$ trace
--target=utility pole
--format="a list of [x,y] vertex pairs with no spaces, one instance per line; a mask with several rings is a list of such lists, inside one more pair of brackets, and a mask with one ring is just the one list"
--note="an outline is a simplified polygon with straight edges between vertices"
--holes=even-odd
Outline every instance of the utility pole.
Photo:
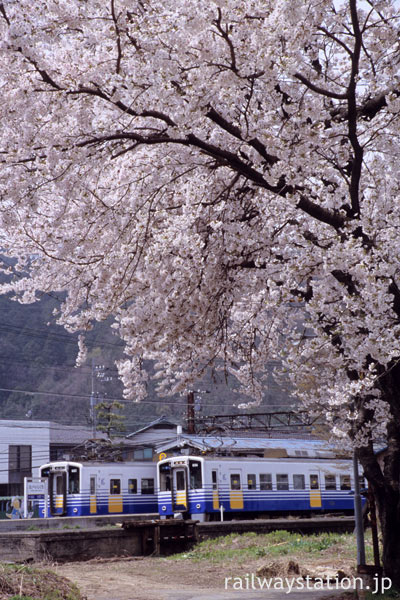
[[96,417],[96,412],[95,407],[97,398],[96,387],[96,368],[94,358],[92,358],[91,384],[90,408],[90,420],[92,428],[92,435],[93,439],[96,439],[96,432],[97,428]]
[[365,566],[366,562],[365,553],[365,547],[364,534],[362,510],[359,476],[357,452],[354,448],[353,457],[354,485],[354,507],[356,531],[357,551],[357,567],[361,566]]
[[187,395],[187,431],[190,435],[195,433],[195,426],[194,405],[195,407],[194,398],[194,391],[189,391]]
[[98,404],[98,400],[103,398],[103,394],[101,394],[99,399],[99,393],[97,389],[97,379],[100,379],[102,383],[112,381],[112,377],[106,375],[107,368],[103,365],[95,364],[95,359],[92,357],[91,384],[90,409],[90,421],[92,429],[92,439],[97,439],[98,419],[99,415],[97,413],[98,409],[111,412],[111,408],[122,408],[122,406],[114,406],[119,403],[112,402],[108,408],[106,403],[103,402],[104,406],[101,406],[102,403]]

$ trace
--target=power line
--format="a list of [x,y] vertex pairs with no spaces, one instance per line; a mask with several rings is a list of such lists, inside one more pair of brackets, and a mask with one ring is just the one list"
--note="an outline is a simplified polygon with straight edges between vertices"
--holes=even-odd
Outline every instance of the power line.
[[[0,369],[2,364],[6,363],[9,364],[22,365],[28,368],[32,367],[32,368],[36,369],[45,370],[54,370],[70,372],[72,371],[77,374],[81,374],[88,375],[91,373],[91,368],[87,366],[81,366],[77,367],[72,364],[65,363],[65,367],[62,364],[50,365],[40,362],[35,361],[32,356],[32,361],[28,355],[26,360],[19,360],[11,358],[5,355],[0,355]],[[114,367],[106,367],[106,371],[118,374],[118,369]],[[34,355],[37,357],[37,354]]]
[[[62,341],[70,344],[77,345],[77,340],[78,332],[70,334],[55,333],[50,330],[28,328],[24,325],[11,325],[3,323],[0,323],[0,329],[9,333],[21,333],[26,336],[35,337],[49,341]],[[92,342],[89,335],[85,342],[87,346],[96,347],[94,346],[100,345],[120,348],[124,348],[124,343],[114,343],[103,340],[93,340]],[[77,336],[74,338],[71,336]]]
[[[30,395],[38,395],[67,398],[73,400],[90,400],[90,394],[73,394],[54,392],[41,391],[6,388],[0,388],[0,391],[12,393],[18,393]],[[114,401],[138,406],[143,405],[164,404],[168,406],[172,405],[181,406],[186,406],[186,399],[182,397],[182,401],[174,401],[167,398],[160,400],[142,400],[138,402],[129,399],[118,397],[107,396],[102,400],[111,402]],[[226,408],[231,407],[237,407],[234,403],[230,404],[226,403],[214,403],[211,398],[206,402],[214,407],[222,407]],[[274,404],[262,405],[271,408],[281,408],[287,405],[279,404]],[[237,400],[237,402],[243,402],[243,398]],[[101,395],[99,395],[100,400]]]

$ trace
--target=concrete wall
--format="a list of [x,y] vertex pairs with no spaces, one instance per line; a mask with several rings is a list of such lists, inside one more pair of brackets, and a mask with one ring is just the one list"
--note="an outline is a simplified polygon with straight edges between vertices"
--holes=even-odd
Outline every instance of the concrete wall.
[[137,556],[143,553],[141,531],[134,534],[120,529],[106,529],[101,530],[49,532],[25,532],[0,534],[0,560],[12,561],[17,562],[46,560],[67,561],[87,560],[98,557],[108,558],[115,556]]
[[62,561],[84,561],[99,557],[108,558],[115,556],[137,556],[182,551],[189,545],[193,544],[197,538],[196,521],[156,521],[150,520],[124,523],[124,528],[118,527],[105,527],[94,529],[86,529],[79,531],[25,532],[0,533],[0,561],[5,560],[17,562],[49,560]]

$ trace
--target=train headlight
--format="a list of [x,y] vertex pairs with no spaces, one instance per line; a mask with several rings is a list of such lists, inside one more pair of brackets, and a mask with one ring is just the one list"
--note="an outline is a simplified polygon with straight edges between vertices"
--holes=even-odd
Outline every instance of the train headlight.
[[78,511],[77,507],[76,509],[75,507],[73,510],[73,513],[77,513]]
[[162,511],[166,511],[167,507],[165,505],[163,506],[162,507]]
[[200,509],[201,507],[202,506],[198,503],[197,505],[196,503],[196,509]]

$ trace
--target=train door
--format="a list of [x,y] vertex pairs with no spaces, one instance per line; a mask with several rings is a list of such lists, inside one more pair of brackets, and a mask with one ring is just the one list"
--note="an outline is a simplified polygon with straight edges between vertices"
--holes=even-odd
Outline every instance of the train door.
[[67,512],[67,475],[66,471],[60,471],[51,471],[49,475],[49,490],[50,512],[51,516],[64,516]]
[[214,468],[211,472],[212,482],[212,491],[213,509],[215,510],[219,510],[220,506],[219,498],[218,477],[218,470]]
[[90,488],[90,514],[96,514],[97,512],[97,476],[96,474],[92,474],[91,473],[89,482]]
[[322,506],[321,496],[320,481],[320,475],[319,471],[313,471],[309,475],[310,500],[310,508],[321,508]]
[[243,494],[242,483],[242,474],[241,469],[234,468],[236,469],[230,469],[230,506],[231,510],[240,510],[244,508]]
[[172,489],[172,505],[173,511],[186,511],[188,507],[187,482],[187,471],[185,467],[173,468]]

